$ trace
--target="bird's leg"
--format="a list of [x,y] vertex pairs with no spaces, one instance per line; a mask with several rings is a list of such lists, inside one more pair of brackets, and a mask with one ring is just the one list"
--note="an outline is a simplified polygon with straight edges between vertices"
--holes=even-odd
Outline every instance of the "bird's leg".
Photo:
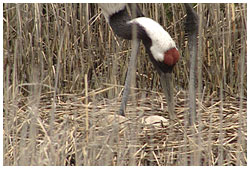
[[186,9],[187,15],[185,26],[185,31],[188,35],[188,46],[190,53],[190,71],[189,90],[189,125],[191,125],[195,122],[196,110],[196,91],[195,87],[196,77],[196,70],[195,72],[197,61],[196,62],[197,52],[197,45],[198,25],[198,16],[191,5],[186,3],[184,4]]
[[[119,112],[120,115],[125,116],[126,104],[127,104],[128,96],[130,92],[131,81],[135,79],[135,75],[137,62],[137,55],[139,48],[140,41],[138,40],[137,35],[137,27],[134,23],[131,28],[132,28],[131,34],[132,40],[132,50],[127,73],[124,90],[122,98],[121,106]],[[134,4],[130,6],[132,14],[132,18],[136,17],[136,8],[140,9]]]
[[139,44],[140,44],[138,39],[133,39],[132,42],[132,50],[130,59],[128,67],[128,70],[126,78],[125,83],[123,94],[120,108],[119,113],[119,115],[125,116],[125,111],[128,98],[128,96],[130,92],[131,81],[135,75],[137,60],[137,55],[139,48]]

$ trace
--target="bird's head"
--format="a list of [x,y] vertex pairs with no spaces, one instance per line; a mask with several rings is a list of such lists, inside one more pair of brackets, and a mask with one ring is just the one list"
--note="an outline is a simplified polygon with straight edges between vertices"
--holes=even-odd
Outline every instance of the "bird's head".
[[[143,29],[145,33],[145,35],[139,35],[142,36],[148,36],[148,38],[145,38],[141,37],[141,39],[145,39],[144,45],[149,48],[148,52],[149,51],[157,62],[161,62],[165,64],[168,66],[173,67],[178,61],[180,57],[178,50],[175,43],[167,31],[165,31],[163,27],[160,24],[153,20],[149,18],[145,17],[140,17],[132,20],[127,23],[133,24],[137,24],[139,27],[139,29]],[[150,43],[149,45],[145,43]]]
[[166,65],[173,66],[178,62],[180,56],[178,51],[177,48],[172,48],[168,50],[164,53],[164,62]]

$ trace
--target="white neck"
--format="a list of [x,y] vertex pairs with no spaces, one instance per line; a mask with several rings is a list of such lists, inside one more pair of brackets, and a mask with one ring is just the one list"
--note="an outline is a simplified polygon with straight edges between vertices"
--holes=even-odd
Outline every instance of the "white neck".
[[143,27],[145,30],[145,31],[149,37],[152,41],[152,45],[150,48],[152,54],[154,58],[158,61],[164,61],[164,53],[168,50],[176,47],[175,43],[167,31],[165,31],[161,25],[155,21],[149,18],[145,17],[138,17],[140,18],[136,18],[128,22],[129,23],[136,23]]

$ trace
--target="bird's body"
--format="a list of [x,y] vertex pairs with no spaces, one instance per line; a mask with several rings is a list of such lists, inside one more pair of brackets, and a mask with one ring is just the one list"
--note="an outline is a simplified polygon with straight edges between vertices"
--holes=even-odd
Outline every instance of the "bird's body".
[[144,16],[137,5],[134,7],[134,11],[132,9],[132,5],[129,6],[131,13],[134,12],[135,10],[136,18],[132,19],[131,18],[127,10],[127,4],[98,4],[102,9],[103,14],[106,20],[112,28],[115,34],[125,39],[132,40],[132,26],[136,24],[137,38],[142,40],[148,54],[153,64],[160,76],[160,78],[164,92],[167,98],[168,103],[173,114],[173,91],[171,83],[172,83],[172,71],[174,66],[180,58],[179,53],[175,43],[169,34],[160,24],[153,20]]

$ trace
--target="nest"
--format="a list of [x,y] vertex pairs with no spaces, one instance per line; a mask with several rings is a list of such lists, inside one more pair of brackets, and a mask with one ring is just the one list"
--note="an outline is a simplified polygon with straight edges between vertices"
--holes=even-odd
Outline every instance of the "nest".
[[[9,113],[4,115],[4,163],[10,165],[21,165],[24,163],[27,165],[158,165],[158,166],[167,165],[246,165],[246,139],[247,135],[246,126],[246,100],[241,100],[231,97],[227,97],[223,101],[211,99],[215,97],[208,96],[201,102],[197,101],[197,112],[195,124],[188,125],[188,105],[187,94],[182,91],[176,94],[176,110],[177,119],[173,120],[169,120],[166,103],[162,98],[162,94],[154,94],[148,97],[138,99],[139,93],[135,93],[135,100],[128,103],[125,118],[116,114],[120,107],[120,103],[119,99],[108,100],[103,98],[101,101],[90,100],[86,101],[83,97],[75,95],[59,95],[54,103],[52,96],[48,98],[48,94],[41,96],[38,104],[34,104],[30,98],[23,98],[17,99],[19,104],[14,104],[14,102],[4,103],[4,110]],[[24,162],[30,161],[28,164]]]

